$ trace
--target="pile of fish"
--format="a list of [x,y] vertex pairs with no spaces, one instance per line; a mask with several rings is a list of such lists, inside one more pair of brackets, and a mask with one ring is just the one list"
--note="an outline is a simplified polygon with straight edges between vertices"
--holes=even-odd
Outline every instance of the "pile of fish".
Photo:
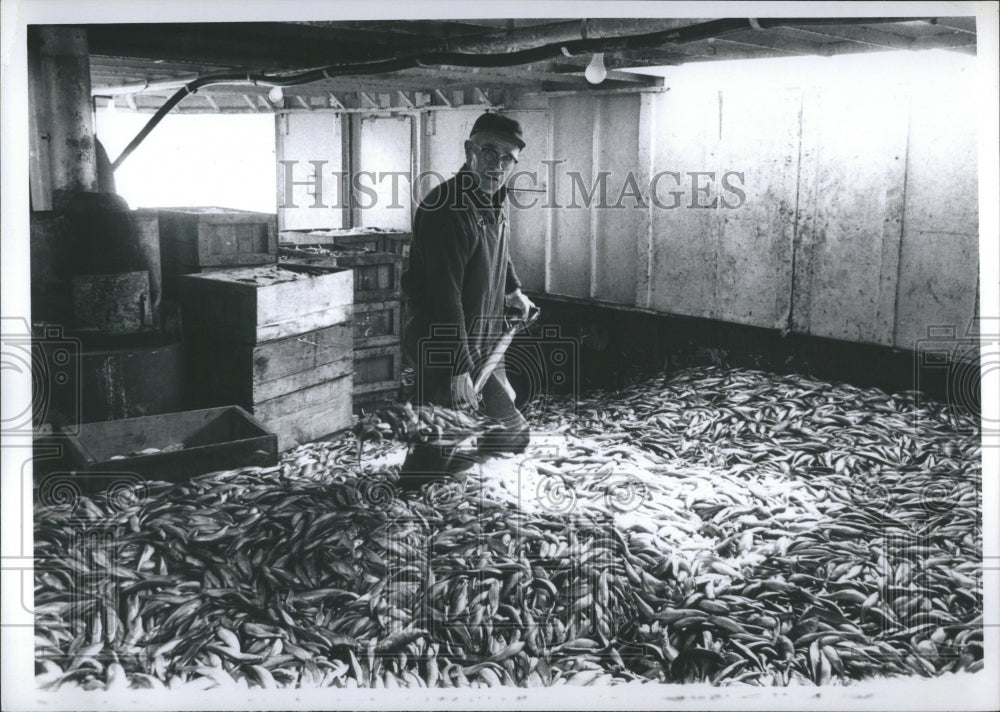
[[533,445],[524,456],[489,459],[467,475],[427,486],[419,493],[398,493],[394,486],[404,447],[388,438],[368,443],[352,434],[299,447],[275,467],[213,473],[179,485],[122,486],[99,498],[40,485],[35,511],[37,684],[43,688],[355,687],[637,684],[704,681],[722,685],[845,684],[870,677],[980,670],[983,663],[979,431],[977,420],[955,408],[900,394],[753,371],[702,368],[643,382],[624,391],[539,403],[531,414]]

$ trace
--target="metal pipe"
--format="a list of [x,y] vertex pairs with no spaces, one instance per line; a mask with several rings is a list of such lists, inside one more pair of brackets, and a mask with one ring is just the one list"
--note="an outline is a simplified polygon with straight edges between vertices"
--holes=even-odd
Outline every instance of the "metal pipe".
[[[292,74],[255,74],[234,72],[206,75],[187,84],[162,106],[115,161],[112,168],[117,169],[173,107],[185,97],[203,87],[215,84],[247,84],[287,87],[303,85],[342,76],[382,74],[418,67],[426,68],[447,65],[459,67],[512,67],[542,61],[563,55],[643,49],[674,43],[693,42],[753,28],[753,24],[747,18],[727,18],[685,25],[681,27],[634,35],[569,40],[519,50],[487,54],[463,53],[444,51],[421,52],[379,60],[356,63],[336,64]],[[757,24],[764,28],[786,25],[845,24],[898,22],[901,18],[770,18]],[[586,34],[578,23],[574,22],[579,35]],[[923,18],[902,18],[907,21]]]
[[447,51],[462,53],[480,53],[509,52],[545,44],[583,39],[598,39],[662,31],[676,30],[706,22],[710,18],[692,18],[648,19],[596,19],[574,20],[488,33],[469,40],[460,40],[446,44]]
[[148,80],[129,82],[119,85],[101,87],[92,89],[92,95],[110,96],[139,93],[148,90],[171,88],[179,88],[198,79],[200,75],[196,74],[190,74],[176,77],[154,80]]

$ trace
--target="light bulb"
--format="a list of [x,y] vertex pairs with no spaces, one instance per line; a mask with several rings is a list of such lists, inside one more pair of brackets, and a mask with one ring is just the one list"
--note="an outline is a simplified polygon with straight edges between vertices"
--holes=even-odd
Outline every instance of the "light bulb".
[[272,86],[269,90],[267,95],[269,100],[272,104],[277,104],[283,101],[284,97],[283,91],[280,86]]
[[599,84],[604,81],[607,75],[607,71],[604,64],[603,53],[595,53],[585,70],[585,78],[592,84]]

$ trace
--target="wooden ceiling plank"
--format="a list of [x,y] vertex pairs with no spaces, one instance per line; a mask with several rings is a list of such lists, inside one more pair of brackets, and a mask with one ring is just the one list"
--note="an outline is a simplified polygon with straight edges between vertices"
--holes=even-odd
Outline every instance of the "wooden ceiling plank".
[[951,29],[973,35],[977,34],[976,25],[976,17],[940,17],[934,19],[932,24],[937,26]]
[[715,50],[715,54],[703,59],[699,57],[692,57],[690,61],[705,61],[747,59],[788,57],[790,53],[753,45],[747,45],[740,43],[730,43],[722,41],[720,37],[705,41],[707,45]]
[[821,43],[802,41],[782,36],[768,30],[753,30],[742,32],[730,33],[716,38],[716,42],[730,42],[752,47],[759,47],[797,55],[824,55],[828,50]]
[[823,37],[842,40],[870,46],[881,49],[900,50],[911,49],[914,39],[863,26],[836,26],[824,29],[817,26],[805,27],[790,25],[778,29],[794,32],[798,34]]
[[914,41],[913,49],[948,49],[977,48],[976,37],[971,35],[959,32],[947,32],[938,35],[926,36],[918,38]]

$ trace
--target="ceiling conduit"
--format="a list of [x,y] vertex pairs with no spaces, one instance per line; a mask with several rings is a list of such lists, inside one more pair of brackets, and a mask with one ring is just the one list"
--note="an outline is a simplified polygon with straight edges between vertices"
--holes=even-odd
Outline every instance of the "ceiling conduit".
[[[692,42],[750,29],[765,29],[784,25],[867,24],[920,20],[926,18],[757,18],[753,20],[737,18],[711,20],[653,32],[621,36],[592,37],[594,28],[574,20],[572,38],[543,45],[490,53],[475,52],[474,47],[495,48],[496,44],[464,43],[455,45],[464,51],[426,51],[409,55],[365,62],[336,64],[294,73],[270,73],[222,72],[201,76],[186,84],[163,104],[111,165],[115,171],[169,112],[187,96],[207,86],[220,84],[292,87],[330,79],[334,77],[389,73],[407,69],[446,66],[492,68],[517,66],[551,59],[558,56],[648,49],[674,43]],[[505,34],[518,37],[517,43],[524,42],[519,37],[530,37],[532,28],[522,28]],[[141,83],[144,88],[155,86],[155,82]],[[101,93],[108,93],[108,88],[101,88]]]

